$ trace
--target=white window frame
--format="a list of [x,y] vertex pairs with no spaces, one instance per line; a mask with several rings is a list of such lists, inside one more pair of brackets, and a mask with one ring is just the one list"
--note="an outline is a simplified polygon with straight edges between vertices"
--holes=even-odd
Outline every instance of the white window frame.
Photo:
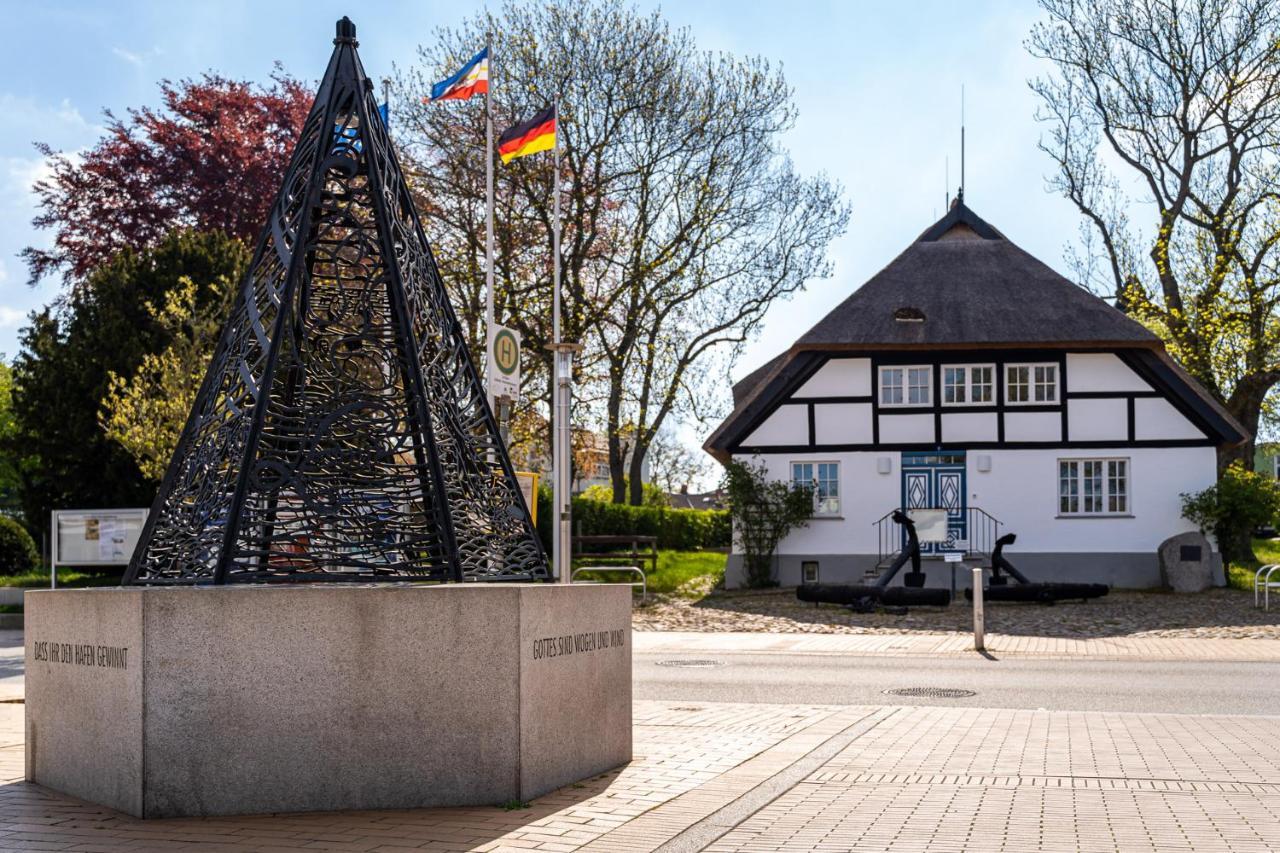
[[[1057,516],[1070,518],[1133,517],[1132,464],[1130,457],[1063,457],[1056,460],[1055,471]],[[1064,485],[1069,481],[1063,472],[1063,465],[1074,465],[1074,472],[1069,476],[1075,487],[1074,493],[1068,496],[1076,500],[1075,510],[1063,507]],[[1100,492],[1093,496],[1098,500],[1100,509],[1090,510],[1085,507],[1090,496],[1086,487],[1087,477],[1097,482]],[[1122,488],[1117,495],[1115,472],[1112,465],[1123,465]],[[1089,465],[1099,466],[1100,473],[1092,477],[1086,473]],[[1112,500],[1119,496],[1123,501],[1123,507],[1119,508]]]
[[[972,364],[941,364],[942,384],[939,395],[942,407],[989,406],[995,406],[997,401],[997,373],[995,363],[974,363]],[[950,370],[964,370],[964,384],[955,386],[964,388],[964,401],[947,401],[947,395],[948,385],[946,372]],[[990,383],[980,383],[989,386],[989,399],[976,402],[973,398],[973,390],[974,386],[973,373],[977,369],[990,369]]]
[[[924,408],[933,406],[933,365],[879,365],[878,403],[881,408]],[[886,401],[885,392],[889,386],[885,381],[885,374],[890,371],[901,371],[901,381],[892,387],[900,389],[902,398],[900,402]],[[923,371],[926,378],[924,401],[911,402],[911,389],[920,387],[911,385],[911,371]]]
[[[839,517],[841,509],[841,466],[839,461],[831,459],[821,459],[819,460],[794,460],[789,463],[790,482],[794,485],[802,481],[796,477],[796,466],[808,465],[812,467],[812,476],[807,484],[814,487],[814,517]],[[835,469],[835,494],[826,498],[821,497],[818,476],[820,465],[833,465]]]
[[[1030,362],[1026,363],[1009,363],[1004,366],[1004,403],[1010,406],[1059,406],[1062,402],[1062,386],[1060,365],[1056,362]],[[1026,384],[1028,395],[1028,400],[1014,401],[1010,391],[1014,383],[1010,379],[1011,371],[1024,368],[1028,370],[1028,380]],[[1037,380],[1036,369],[1052,369],[1053,400],[1036,400],[1037,386],[1049,384]]]

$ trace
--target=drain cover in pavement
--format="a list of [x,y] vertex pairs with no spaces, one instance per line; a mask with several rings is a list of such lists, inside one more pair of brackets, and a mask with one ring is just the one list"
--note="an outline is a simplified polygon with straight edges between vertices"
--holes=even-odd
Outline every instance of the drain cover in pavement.
[[703,659],[679,659],[675,660],[666,660],[656,662],[660,666],[697,668],[704,668],[722,666],[723,662],[715,660]]
[[898,696],[936,698],[962,698],[976,695],[975,691],[957,688],[923,687],[910,687],[906,688],[891,689],[883,691],[885,694]]

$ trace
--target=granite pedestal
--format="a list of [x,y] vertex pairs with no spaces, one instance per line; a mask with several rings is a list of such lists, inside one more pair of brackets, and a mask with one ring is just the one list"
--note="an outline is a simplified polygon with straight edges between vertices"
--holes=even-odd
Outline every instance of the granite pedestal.
[[298,811],[486,805],[527,799],[631,761],[631,589],[624,585],[487,584],[326,586],[115,588],[29,592],[26,597],[26,771],[32,782],[142,818]]

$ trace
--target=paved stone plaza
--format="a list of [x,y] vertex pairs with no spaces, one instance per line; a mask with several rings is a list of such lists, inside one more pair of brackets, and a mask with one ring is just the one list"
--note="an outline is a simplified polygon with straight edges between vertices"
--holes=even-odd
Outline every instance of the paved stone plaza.
[[1259,717],[985,710],[948,707],[761,705],[639,701],[635,707],[635,760],[631,765],[510,810],[498,807],[141,821],[60,796],[23,781],[22,705],[0,703],[0,849],[90,851],[162,850],[343,851],[462,850],[721,851],[799,850],[974,851],[1262,851],[1280,849],[1280,717]]

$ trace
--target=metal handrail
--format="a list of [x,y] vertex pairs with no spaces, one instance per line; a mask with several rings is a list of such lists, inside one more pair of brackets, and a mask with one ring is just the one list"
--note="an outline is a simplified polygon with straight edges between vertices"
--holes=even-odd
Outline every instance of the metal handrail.
[[584,571],[624,571],[638,574],[641,579],[639,584],[633,582],[629,584],[633,589],[638,585],[642,589],[641,604],[647,603],[647,578],[644,571],[640,567],[632,566],[581,566],[571,571],[570,582],[574,582],[577,574]]
[[[1272,588],[1280,589],[1280,582],[1272,582],[1271,577],[1275,572],[1280,571],[1280,564],[1268,564],[1259,568],[1255,574],[1254,588],[1255,596],[1255,608],[1259,607],[1259,592],[1261,591],[1264,611],[1269,611],[1269,593]],[[1265,571],[1265,578],[1262,576]]]
[[[1003,523],[982,508],[970,506],[964,508],[969,543],[965,550],[967,554],[990,555]],[[893,513],[898,510],[891,510],[872,524],[877,529],[878,547],[877,564],[891,558],[901,550],[901,535],[900,526],[891,520]],[[945,507],[925,507],[912,509],[942,509],[952,511]],[[903,512],[911,511],[904,508]]]

